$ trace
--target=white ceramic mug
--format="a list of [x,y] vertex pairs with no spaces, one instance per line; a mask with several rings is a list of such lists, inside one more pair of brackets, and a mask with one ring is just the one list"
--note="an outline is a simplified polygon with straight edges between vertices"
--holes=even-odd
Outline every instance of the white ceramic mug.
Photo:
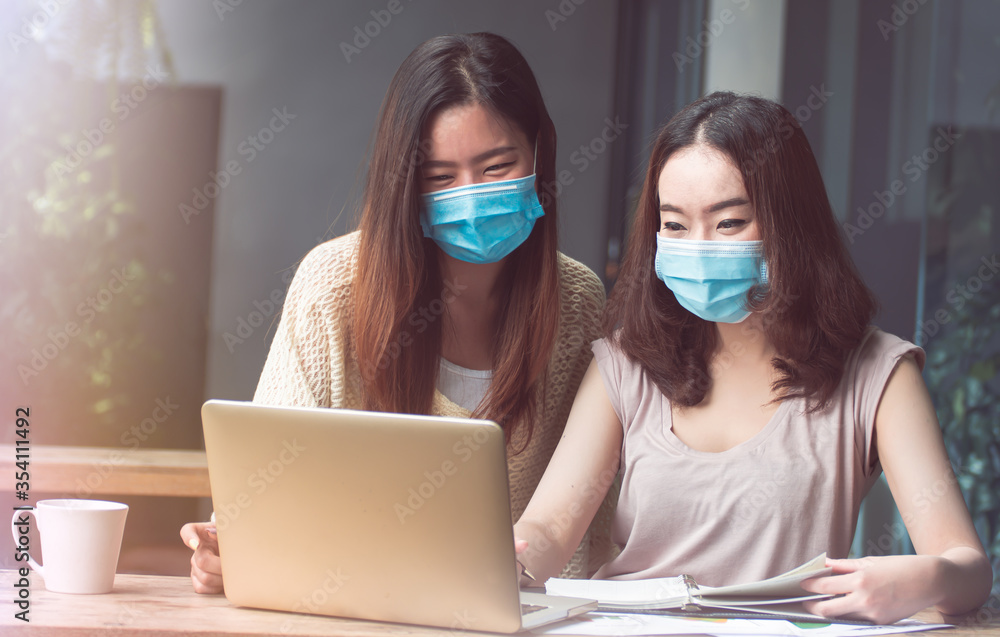
[[[35,509],[15,511],[11,525],[17,553],[27,555],[27,563],[44,578],[46,589],[53,592],[81,594],[95,594],[112,592],[128,506],[121,503],[97,500],[75,499],[55,499],[38,501]],[[38,564],[30,555],[40,547],[26,546],[29,516],[35,518],[44,556],[44,565]]]

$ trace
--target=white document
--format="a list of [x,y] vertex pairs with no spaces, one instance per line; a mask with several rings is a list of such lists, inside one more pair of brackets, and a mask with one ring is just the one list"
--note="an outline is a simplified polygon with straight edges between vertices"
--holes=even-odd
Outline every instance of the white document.
[[897,634],[953,627],[945,624],[930,624],[912,620],[905,620],[889,626],[865,626],[853,624],[822,623],[808,624],[766,619],[720,619],[687,618],[659,615],[637,614],[591,613],[530,632],[540,635],[576,635],[590,637],[635,637],[651,635],[709,635],[728,636],[737,635],[758,636],[829,637],[859,637]]

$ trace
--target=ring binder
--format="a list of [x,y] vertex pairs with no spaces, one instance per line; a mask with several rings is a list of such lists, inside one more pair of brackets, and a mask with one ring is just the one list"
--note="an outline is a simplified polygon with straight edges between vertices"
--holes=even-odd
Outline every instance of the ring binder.
[[699,586],[692,576],[687,574],[680,574],[680,578],[686,589],[687,599],[681,604],[681,611],[697,611],[701,609],[698,603],[699,593]]

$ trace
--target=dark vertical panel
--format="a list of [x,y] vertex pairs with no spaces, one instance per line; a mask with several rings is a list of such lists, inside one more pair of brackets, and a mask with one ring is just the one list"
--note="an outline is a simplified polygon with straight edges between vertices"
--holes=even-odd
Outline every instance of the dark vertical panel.
[[621,140],[612,146],[612,169],[606,228],[607,261],[603,272],[599,273],[609,286],[614,282],[624,249],[628,219],[641,189],[650,143],[657,128],[682,107],[700,95],[704,55],[681,61],[674,54],[682,54],[688,37],[696,35],[701,21],[705,19],[707,3],[703,0],[639,0],[619,3],[615,100],[615,114],[627,126]]
[[[783,65],[781,100],[786,107],[793,109],[798,105],[806,104],[814,89],[821,90],[826,71],[830,4],[829,0],[814,0],[810,2],[791,2],[786,5],[785,51]],[[801,124],[817,159],[823,155],[823,121],[821,117],[808,117]]]
[[881,310],[876,322],[885,330],[912,339],[917,296],[920,232],[920,224],[912,221],[890,221],[893,202],[886,194],[893,180],[899,178],[899,170],[887,171],[889,141],[893,55],[892,38],[885,38],[877,23],[892,15],[891,0],[872,0],[860,3],[855,91],[853,145],[847,233],[853,258],[866,282],[879,298]]
[[611,148],[611,174],[605,231],[606,263],[604,270],[598,273],[609,288],[615,279],[623,250],[627,215],[630,208],[628,191],[633,177],[634,163],[627,158],[635,157],[635,122],[641,121],[639,101],[634,98],[635,80],[641,61],[645,34],[640,28],[645,10],[646,2],[619,2],[615,83],[615,115],[623,119],[629,126],[621,140]]
[[[675,4],[677,16],[670,16],[675,22],[668,22],[668,16],[663,16],[661,30],[665,34],[663,51],[679,51],[687,45],[688,38],[696,36],[703,27],[702,22],[708,15],[708,0],[688,0]],[[674,64],[664,67],[671,69],[674,90],[672,95],[663,95],[662,105],[666,110],[662,113],[664,117],[672,115],[689,103],[702,95],[705,57],[701,56],[698,64],[685,73],[672,73],[678,65]],[[672,85],[665,77],[660,85],[665,89]],[[672,97],[672,103],[668,101]]]

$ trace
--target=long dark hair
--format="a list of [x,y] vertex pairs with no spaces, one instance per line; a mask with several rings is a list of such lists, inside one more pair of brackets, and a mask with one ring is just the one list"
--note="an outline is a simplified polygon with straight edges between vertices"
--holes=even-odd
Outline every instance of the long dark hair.
[[[419,166],[425,157],[421,133],[433,114],[455,105],[481,104],[514,125],[537,147],[536,184],[552,183],[555,172],[556,133],[532,71],[519,51],[507,40],[490,32],[435,37],[421,44],[404,61],[393,78],[381,107],[369,164],[361,217],[357,270],[353,288],[353,340],[362,375],[361,392],[364,409],[421,414],[430,412],[438,370],[441,342],[440,320],[414,338],[411,316],[440,297],[443,285],[434,242],[423,237],[419,221]],[[542,197],[545,215],[537,220],[530,237],[507,258],[499,283],[506,294],[492,342],[493,377],[487,395],[474,415],[499,421],[510,438],[515,428],[524,425],[530,438],[536,395],[557,334],[559,315],[556,202],[550,197]]]
[[750,292],[748,308],[763,315],[763,330],[778,352],[771,362],[780,375],[771,388],[782,397],[810,398],[810,410],[820,409],[827,403],[840,381],[848,354],[859,345],[877,305],[852,263],[832,211],[817,163],[799,123],[785,108],[769,100],[719,91],[687,105],[662,128],[654,143],[642,193],[635,214],[622,271],[609,300],[604,330],[628,356],[639,363],[670,401],[685,407],[700,404],[711,385],[709,361],[717,346],[716,327],[685,310],[655,274],[655,236],[660,226],[658,180],[665,163],[677,150],[704,144],[725,154],[740,171],[759,229],[770,279],[769,288]]

